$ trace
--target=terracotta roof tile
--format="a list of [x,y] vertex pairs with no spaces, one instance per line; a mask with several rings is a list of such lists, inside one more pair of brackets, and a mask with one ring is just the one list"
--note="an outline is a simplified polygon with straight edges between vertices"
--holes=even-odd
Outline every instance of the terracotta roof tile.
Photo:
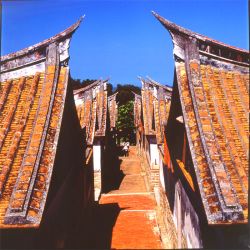
[[[4,68],[4,72],[1,72],[0,79],[4,79],[0,84],[0,168],[0,228],[38,227],[42,218],[51,178],[57,146],[67,89],[69,69],[60,65],[60,58],[61,54],[60,44],[63,43],[63,39],[70,39],[70,37],[79,24],[79,23],[63,34],[55,37],[40,45],[3,57],[3,61],[1,61],[1,69]],[[36,53],[36,50],[48,50],[47,56],[44,61],[40,61],[36,71],[34,72],[35,56],[25,55],[27,51]],[[61,43],[57,44],[52,43],[59,38]],[[28,59],[32,65],[26,65]],[[23,59],[16,59],[18,55]],[[20,72],[19,66],[23,67]],[[14,65],[11,60],[15,61]],[[66,56],[63,60],[67,60]]]
[[92,146],[95,136],[105,136],[106,128],[107,111],[108,105],[108,100],[106,86],[106,81],[99,80],[95,82],[89,86],[85,87],[74,92],[74,96],[76,105],[77,112],[80,124],[82,128],[86,127],[87,144]]
[[[197,179],[201,195],[208,220],[210,224],[246,222],[248,219],[248,191],[249,123],[249,65],[248,52],[208,39],[184,29],[156,15],[157,17],[171,33],[174,43],[175,64],[177,77],[177,82],[183,114],[187,136]],[[204,44],[204,47],[209,46],[209,50],[205,53],[200,43]],[[230,57],[230,53],[238,53],[238,57]],[[219,54],[214,54],[219,45]],[[244,63],[238,59],[244,58]]]
[[170,102],[171,96],[171,88],[160,84],[155,82],[151,79],[152,80],[147,81],[141,78],[142,84],[143,85],[142,90],[142,97],[143,117],[145,133],[147,135],[156,135],[158,145],[159,144],[163,143],[164,137],[164,125],[166,125],[168,118],[170,106],[171,100]]
[[134,124],[136,128],[139,128],[142,124],[142,116],[141,118],[142,110],[142,97],[134,93],[135,97],[134,104]]
[[115,128],[116,127],[116,123],[118,115],[118,105],[116,101],[116,97],[117,93],[113,94],[113,95],[108,97],[108,106],[110,118],[110,126],[111,128]]

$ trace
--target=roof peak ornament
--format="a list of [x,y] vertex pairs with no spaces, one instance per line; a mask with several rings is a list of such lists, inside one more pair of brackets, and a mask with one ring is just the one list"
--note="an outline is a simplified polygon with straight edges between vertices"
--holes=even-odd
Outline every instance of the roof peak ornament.
[[12,53],[0,57],[1,63],[17,58],[29,53],[34,53],[35,51],[47,46],[52,43],[57,42],[59,43],[63,38],[67,37],[71,37],[72,35],[80,25],[80,24],[85,16],[86,15],[84,15],[80,17],[78,21],[63,31],[47,39],[43,40],[43,41],[28,47]]
[[13,79],[18,78],[22,76],[26,76],[38,72],[43,72],[45,68],[45,62],[48,55],[48,47],[52,44],[56,45],[59,56],[60,66],[67,66],[69,58],[69,51],[70,41],[73,34],[79,26],[84,16],[82,16],[78,21],[65,30],[57,34],[56,35],[41,42],[18,51],[1,57],[0,60],[0,80],[4,81],[8,79]]
[[244,49],[238,48],[210,38],[205,36],[182,27],[164,18],[155,12],[153,10],[152,13],[156,18],[170,33],[172,37],[174,45],[174,54],[178,57],[183,60],[184,56],[183,52],[185,40],[192,39],[197,46],[201,54],[214,58],[226,61],[227,62],[237,64],[241,66],[249,66],[249,51]]

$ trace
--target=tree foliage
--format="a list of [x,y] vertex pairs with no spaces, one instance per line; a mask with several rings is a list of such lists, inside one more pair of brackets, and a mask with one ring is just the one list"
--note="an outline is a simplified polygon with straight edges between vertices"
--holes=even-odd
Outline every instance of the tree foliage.
[[134,129],[134,122],[133,105],[133,101],[128,101],[127,103],[118,107],[118,117],[116,126],[118,131],[119,136],[122,140],[123,141],[130,141],[130,143],[133,139]]
[[116,99],[117,97],[117,103],[118,101],[119,105],[123,105],[130,101],[132,101],[134,100],[134,96],[133,92],[137,94],[140,94],[141,90],[139,87],[129,84],[125,85],[122,85],[118,84],[116,90],[118,93]]
[[[133,143],[135,139],[134,130],[134,118],[133,109],[134,93],[139,94],[140,96],[141,90],[139,87],[129,84],[124,85],[118,84],[115,90],[113,92],[113,87],[111,83],[107,83],[107,92],[108,96],[112,95],[114,92],[118,92],[116,99],[119,105],[118,110],[118,116],[116,126],[118,137],[123,141],[130,141],[130,143]],[[87,79],[83,80],[70,78],[69,80],[74,90],[84,87],[85,87],[91,84],[97,80],[91,79]]]

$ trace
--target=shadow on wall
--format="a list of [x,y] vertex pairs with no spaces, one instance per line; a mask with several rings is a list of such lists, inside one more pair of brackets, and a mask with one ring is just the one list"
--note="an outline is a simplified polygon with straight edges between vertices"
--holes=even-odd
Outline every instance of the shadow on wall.
[[119,148],[116,144],[116,140],[115,133],[109,132],[106,136],[105,150],[104,155],[104,162],[102,170],[102,193],[106,193],[112,190],[118,189],[124,177],[123,171],[120,170],[121,159],[120,161],[119,158]]

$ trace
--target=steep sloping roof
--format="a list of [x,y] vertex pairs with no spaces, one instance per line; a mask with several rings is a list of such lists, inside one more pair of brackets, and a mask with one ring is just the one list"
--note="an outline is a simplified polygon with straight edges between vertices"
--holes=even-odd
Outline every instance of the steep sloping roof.
[[249,51],[235,48],[182,28],[168,21],[154,13],[156,17],[169,31],[173,39],[176,75],[186,132],[201,196],[209,224],[246,222],[248,218],[248,176],[249,140]]
[[142,116],[141,118],[142,110],[142,97],[139,95],[133,92],[134,96],[134,124],[136,128],[140,128],[138,127],[142,126]]
[[60,129],[66,94],[68,81],[69,68],[65,66],[69,57],[68,53],[68,49],[71,36],[79,25],[81,20],[59,34],[43,42],[12,54],[1,57],[0,94],[0,228],[17,227],[39,227],[42,218],[51,179]]
[[141,78],[142,86],[142,100],[143,116],[145,135],[156,135],[158,145],[159,144],[163,143],[164,139],[164,126],[167,122],[170,107],[172,88],[162,85],[151,79],[147,80]]
[[99,136],[105,136],[106,129],[107,109],[107,95],[106,84],[107,80],[103,81],[104,80],[97,80],[92,84],[88,86],[75,91],[74,92],[74,96],[78,117],[82,128],[86,127],[87,138],[87,145],[93,145],[94,137]]
[[108,104],[110,120],[110,126],[111,128],[115,128],[116,127],[116,123],[118,116],[118,106],[116,101],[116,97],[118,93],[118,92],[108,97]]

